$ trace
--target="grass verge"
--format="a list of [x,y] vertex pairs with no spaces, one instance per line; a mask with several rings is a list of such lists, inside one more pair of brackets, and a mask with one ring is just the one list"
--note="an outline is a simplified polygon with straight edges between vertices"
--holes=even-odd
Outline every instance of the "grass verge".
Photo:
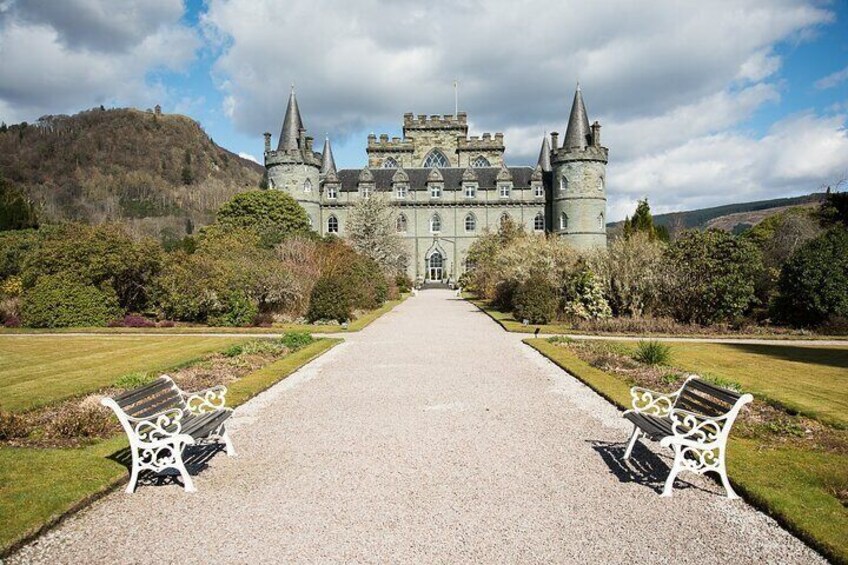
[[[61,521],[67,514],[82,508],[126,481],[128,475],[126,467],[116,460],[115,454],[127,446],[126,438],[122,435],[81,448],[56,449],[0,447],[0,559],[28,540]],[[235,407],[270,387],[343,340],[322,338],[236,381],[230,388],[228,405]]]
[[[771,516],[803,540],[835,562],[848,563],[848,510],[833,494],[836,490],[848,488],[848,457],[839,454],[808,451],[791,447],[785,448],[765,447],[752,440],[731,438],[728,448],[728,471],[734,486],[750,503]],[[621,409],[630,408],[629,384],[619,377],[593,367],[563,347],[559,347],[543,339],[524,339],[527,344]]]

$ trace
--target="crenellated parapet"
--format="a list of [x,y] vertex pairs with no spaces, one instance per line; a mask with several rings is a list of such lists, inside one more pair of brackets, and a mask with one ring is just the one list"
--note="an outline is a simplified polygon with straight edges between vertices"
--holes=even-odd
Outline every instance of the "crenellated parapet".
[[551,160],[554,163],[558,163],[570,161],[596,161],[608,163],[608,148],[600,146],[588,146],[583,148],[562,148],[553,150]]
[[456,129],[461,130],[466,133],[468,129],[467,116],[466,112],[460,112],[455,115],[451,114],[441,115],[436,114],[432,115],[420,114],[416,116],[412,113],[405,113],[403,125],[404,135],[406,135],[407,130],[433,130]]

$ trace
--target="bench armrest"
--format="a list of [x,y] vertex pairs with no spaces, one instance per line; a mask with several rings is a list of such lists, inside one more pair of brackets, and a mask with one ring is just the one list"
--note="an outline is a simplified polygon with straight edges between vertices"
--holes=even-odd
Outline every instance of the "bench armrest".
[[671,410],[677,397],[680,392],[668,393],[664,393],[653,391],[640,387],[632,387],[630,391],[632,407],[631,411],[661,417],[667,416]]
[[220,385],[204,390],[191,393],[186,393],[181,391],[187,410],[194,414],[201,414],[221,410],[226,408],[226,401],[227,387],[223,385]]
[[723,432],[727,422],[728,414],[711,417],[681,409],[673,408],[669,414],[672,424],[672,431],[674,435],[662,439],[660,443],[666,447],[675,444],[684,445],[692,447],[703,446],[719,442],[723,439]]
[[155,443],[164,440],[169,440],[181,435],[181,422],[184,412],[181,408],[171,408],[145,418],[138,418],[129,416],[125,416],[130,424],[138,441],[146,443]]

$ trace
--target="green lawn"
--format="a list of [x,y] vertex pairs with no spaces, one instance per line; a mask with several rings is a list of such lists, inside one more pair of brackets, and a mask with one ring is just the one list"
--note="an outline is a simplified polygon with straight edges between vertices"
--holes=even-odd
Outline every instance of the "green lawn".
[[0,336],[0,410],[19,411],[46,404],[72,396],[88,393],[112,384],[119,376],[131,372],[165,370],[245,340],[237,337],[127,336],[103,336],[94,337]]
[[[66,512],[109,490],[113,485],[123,482],[127,475],[127,468],[113,458],[128,444],[122,435],[83,448],[49,449],[0,447],[0,560],[15,543],[54,522]],[[236,406],[281,380],[297,369],[342,341],[324,338],[315,342],[238,380],[229,387],[228,402],[229,406]]]
[[[733,484],[744,496],[836,562],[848,563],[848,510],[833,493],[848,488],[848,456],[835,453],[808,451],[792,447],[778,448],[759,445],[756,440],[731,438],[728,448],[728,471]],[[693,372],[710,372],[696,363],[702,359],[719,367],[718,359],[724,361],[725,376],[742,384],[744,389],[755,391],[767,386],[777,397],[788,398],[797,393],[809,405],[821,399],[830,407],[832,399],[823,397],[819,390],[830,390],[837,402],[846,400],[845,349],[831,350],[831,354],[818,350],[826,348],[799,348],[782,346],[750,352],[727,345],[675,344],[673,364],[689,364]],[[555,345],[544,339],[525,339],[527,343],[620,408],[630,409],[629,385],[621,378],[592,367],[567,348]],[[796,377],[808,384],[799,386],[790,376],[776,377],[773,372],[781,369],[786,376],[787,366],[798,372],[799,359],[810,359]],[[828,407],[813,406],[813,411],[830,414]],[[804,387],[816,389],[807,395]],[[834,367],[839,376],[834,378]],[[797,352],[784,351],[802,349]]]

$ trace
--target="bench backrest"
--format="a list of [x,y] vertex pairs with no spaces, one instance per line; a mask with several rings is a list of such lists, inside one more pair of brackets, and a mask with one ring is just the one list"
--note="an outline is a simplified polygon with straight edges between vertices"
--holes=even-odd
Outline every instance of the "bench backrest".
[[720,387],[698,378],[690,378],[683,386],[673,407],[709,417],[718,417],[726,414],[732,410],[743,394],[738,392]]
[[162,376],[149,384],[123,393],[113,397],[112,400],[129,416],[133,418],[147,418],[155,414],[174,408],[184,409],[184,402],[179,390],[173,381],[168,376]]

